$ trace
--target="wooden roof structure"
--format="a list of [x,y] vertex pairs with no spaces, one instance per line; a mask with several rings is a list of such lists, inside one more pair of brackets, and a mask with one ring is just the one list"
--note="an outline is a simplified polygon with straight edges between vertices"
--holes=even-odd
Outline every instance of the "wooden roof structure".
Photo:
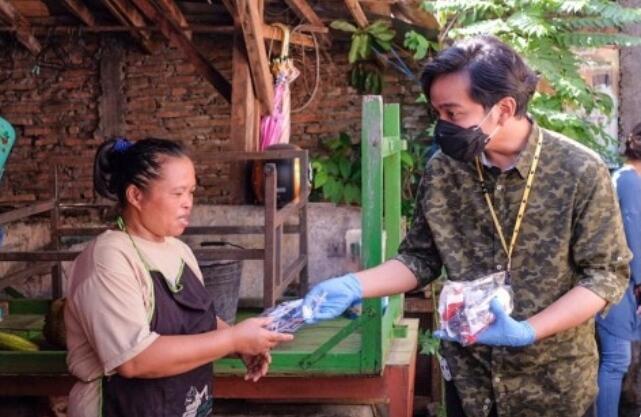
[[[282,30],[270,24],[286,15],[297,20],[301,29],[291,34],[290,43],[314,48],[317,37],[324,46],[331,44],[328,26],[332,20],[340,18],[354,21],[361,27],[368,25],[368,16],[386,17],[405,16],[405,21],[427,27],[416,20],[419,0],[17,0],[0,0],[0,36],[14,36],[22,46],[36,56],[43,48],[37,37],[52,34],[125,32],[132,38],[144,53],[153,53],[161,42],[170,43],[181,50],[186,58],[196,69],[232,106],[232,126],[245,126],[233,132],[248,150],[256,150],[257,125],[260,115],[271,112],[274,105],[273,81],[265,48],[265,40],[283,40]],[[193,42],[194,33],[233,36],[233,68],[232,80],[228,80],[198,49]],[[162,36],[154,36],[156,31]]]

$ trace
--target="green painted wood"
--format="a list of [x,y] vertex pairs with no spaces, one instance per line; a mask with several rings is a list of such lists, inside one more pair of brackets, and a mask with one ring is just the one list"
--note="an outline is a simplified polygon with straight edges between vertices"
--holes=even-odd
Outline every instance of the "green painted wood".
[[[383,191],[385,243],[385,260],[391,259],[397,254],[401,239],[401,157],[400,153],[403,148],[405,142],[401,141],[400,120],[400,104],[384,104],[383,141],[384,145],[383,164],[384,186]],[[386,359],[390,344],[386,342],[394,338],[394,324],[402,316],[403,300],[403,294],[390,297],[386,313],[383,319],[381,336],[383,349],[382,356]]]
[[47,313],[51,302],[50,300],[38,299],[11,299],[9,305],[9,314],[39,314],[43,315]]
[[66,351],[51,351],[29,352],[14,352],[0,351],[0,374],[5,375],[16,375],[47,374],[51,375],[60,374],[67,374],[66,355]]
[[[362,166],[362,217],[361,221],[362,237],[362,264],[364,268],[370,268],[380,264],[383,260],[383,167],[382,153],[383,139],[383,104],[381,96],[364,96],[362,108],[361,162]],[[363,373],[378,373],[382,368],[382,311],[380,299],[369,299],[364,301],[363,308],[372,310],[376,316],[363,326],[363,347],[361,359],[361,366]]]

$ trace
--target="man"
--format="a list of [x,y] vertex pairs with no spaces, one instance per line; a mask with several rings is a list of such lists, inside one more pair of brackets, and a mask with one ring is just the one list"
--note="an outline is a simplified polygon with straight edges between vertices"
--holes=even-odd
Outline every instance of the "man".
[[443,265],[451,281],[470,281],[504,270],[513,292],[514,309],[510,317],[497,302],[491,305],[496,321],[478,335],[477,343],[466,347],[445,337],[441,348],[466,417],[541,417],[580,417],[587,414],[597,392],[596,379],[598,363],[593,317],[619,300],[627,284],[630,258],[607,168],[595,153],[564,136],[542,129],[526,115],[528,101],[536,89],[537,77],[513,50],[493,37],[481,37],[461,42],[441,52],[424,70],[421,83],[438,117],[434,138],[443,149],[428,162],[420,187],[412,225],[395,258],[375,268],[321,282],[306,297],[325,291],[327,300],[309,322],[338,317],[348,306],[364,297],[376,297],[409,291],[439,278]]

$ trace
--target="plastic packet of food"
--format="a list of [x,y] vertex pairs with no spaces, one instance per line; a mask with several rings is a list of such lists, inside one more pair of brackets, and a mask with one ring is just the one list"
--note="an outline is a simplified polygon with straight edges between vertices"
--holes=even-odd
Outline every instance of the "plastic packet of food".
[[505,282],[505,272],[498,272],[470,281],[446,281],[440,294],[438,311],[440,319],[440,329],[446,333],[448,337],[453,338],[463,345],[467,345],[475,343],[478,334],[493,322],[494,316],[489,309],[491,300],[497,296],[508,315],[513,311],[513,300],[511,288]]
[[303,307],[303,298],[285,302],[264,311],[260,316],[272,317],[273,321],[267,326],[268,330],[284,333],[294,333],[305,325],[305,317],[312,317],[326,298],[324,293],[312,298],[311,307],[310,311],[303,311],[308,307]]

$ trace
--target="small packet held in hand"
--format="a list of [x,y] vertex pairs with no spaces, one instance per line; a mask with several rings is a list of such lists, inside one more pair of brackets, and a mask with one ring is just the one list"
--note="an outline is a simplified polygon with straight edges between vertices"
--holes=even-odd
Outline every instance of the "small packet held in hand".
[[294,333],[300,329],[305,323],[305,317],[315,314],[325,298],[325,294],[321,294],[320,296],[313,299],[311,305],[311,311],[304,311],[303,304],[303,299],[298,299],[282,303],[263,312],[260,316],[272,317],[273,321],[267,326],[268,330],[284,333]]
[[440,294],[439,305],[440,329],[463,345],[469,345],[475,343],[477,335],[494,321],[494,316],[489,309],[490,303],[493,298],[497,297],[509,315],[513,309],[512,292],[510,286],[505,284],[505,272],[499,272],[471,281],[446,281]]

